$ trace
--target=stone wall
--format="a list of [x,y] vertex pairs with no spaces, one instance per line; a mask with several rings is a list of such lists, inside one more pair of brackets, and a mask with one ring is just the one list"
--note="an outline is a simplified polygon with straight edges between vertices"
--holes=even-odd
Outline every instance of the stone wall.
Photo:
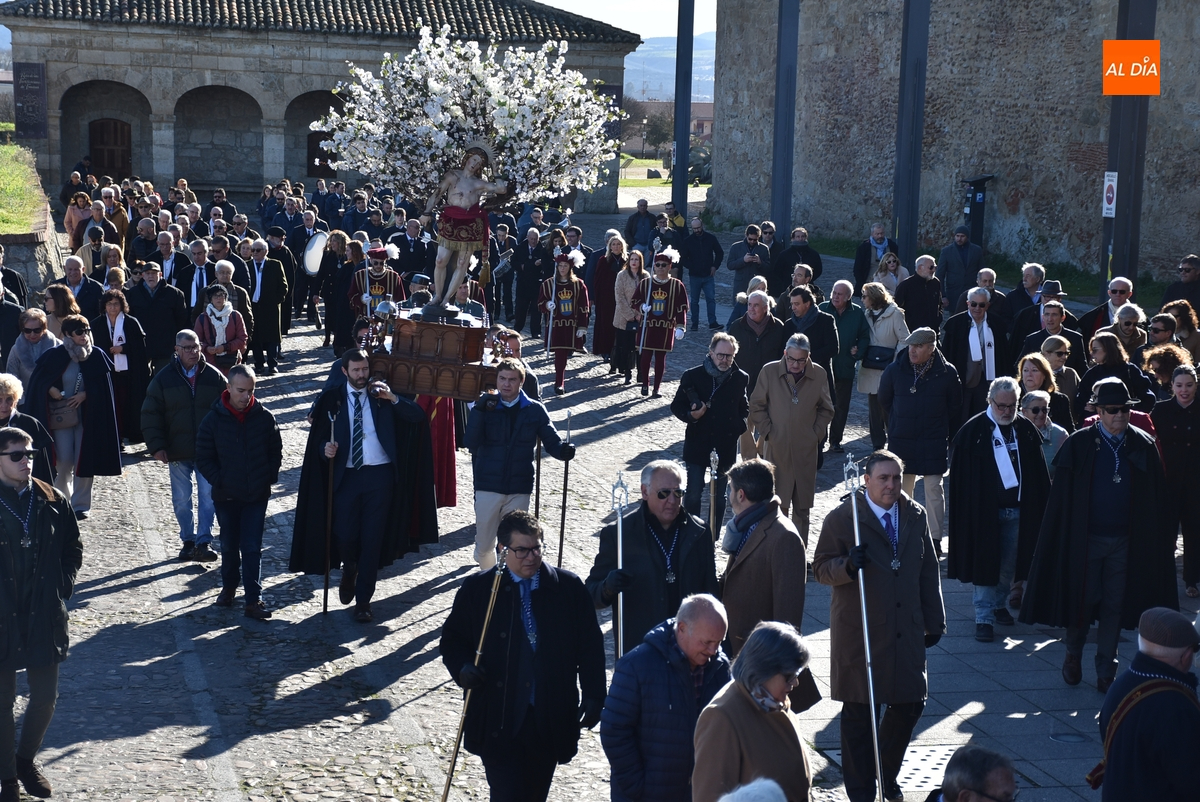
[[[985,232],[986,247],[1020,260],[1069,262],[1094,270],[1099,263],[1101,183],[1107,159],[1108,100],[1101,96],[1101,42],[1115,35],[1116,1],[1016,0],[1000,3],[983,0],[932,0],[919,237],[923,246],[939,247],[962,220],[963,178],[991,172]],[[890,220],[903,0],[832,0],[801,5],[793,211],[793,223],[827,236],[863,237],[873,220]],[[761,221],[769,209],[776,19],[748,0],[723,0],[718,9],[713,187],[709,207],[720,222]],[[1163,96],[1151,100],[1140,267],[1165,276],[1188,250],[1200,205],[1197,154],[1200,150],[1200,65],[1190,58],[1189,45],[1200,29],[1195,13],[1180,4],[1159,4],[1157,29],[1163,52]]]
[[22,305],[30,304],[40,306],[41,295],[47,284],[65,275],[63,263],[63,252],[47,204],[37,215],[29,233],[0,235],[0,244],[4,249],[4,265],[24,275],[31,298],[21,299]]

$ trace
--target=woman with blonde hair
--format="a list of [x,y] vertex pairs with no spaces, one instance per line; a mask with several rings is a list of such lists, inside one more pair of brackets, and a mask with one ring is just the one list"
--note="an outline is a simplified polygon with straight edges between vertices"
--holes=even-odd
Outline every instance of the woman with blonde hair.
[[[614,290],[615,307],[612,318],[612,323],[616,333],[614,352],[614,367],[624,373],[624,385],[632,384],[632,372],[636,355],[635,341],[637,330],[637,318],[632,306],[632,299],[639,285],[647,276],[642,252],[634,250],[630,252],[623,268],[617,273]],[[618,234],[612,239],[620,241],[623,248],[625,246],[624,239]]]
[[1051,335],[1041,344],[1041,352],[1051,366],[1057,389],[1069,399],[1075,399],[1080,379],[1079,374],[1072,368],[1065,364],[1070,355],[1071,345],[1070,341],[1059,335]]
[[1146,322],[1146,315],[1140,307],[1132,303],[1125,303],[1117,309],[1116,320],[1112,325],[1100,328],[1097,332],[1109,332],[1115,335],[1121,343],[1127,354],[1132,354],[1147,342],[1147,334],[1143,327]]
[[902,266],[899,258],[895,253],[886,252],[880,260],[878,268],[872,277],[872,281],[882,284],[888,292],[894,294],[899,283],[908,278],[910,274],[908,270]]
[[[883,371],[904,346],[904,341],[910,334],[903,313],[882,283],[871,282],[863,285],[861,293],[868,325],[870,329],[870,343],[859,370],[857,385],[858,392],[868,395],[869,429],[873,450],[886,448],[886,412],[879,402],[877,394]],[[885,259],[892,254],[885,254]]]

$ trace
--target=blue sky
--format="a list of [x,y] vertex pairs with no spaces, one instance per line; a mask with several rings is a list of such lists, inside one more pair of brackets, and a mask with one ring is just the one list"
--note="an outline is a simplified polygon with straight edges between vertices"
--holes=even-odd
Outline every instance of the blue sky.
[[[605,22],[640,35],[644,38],[670,36],[676,36],[678,2],[647,2],[643,0],[608,0],[602,4],[591,0],[540,0],[544,4]],[[715,31],[716,0],[695,0],[695,33]]]

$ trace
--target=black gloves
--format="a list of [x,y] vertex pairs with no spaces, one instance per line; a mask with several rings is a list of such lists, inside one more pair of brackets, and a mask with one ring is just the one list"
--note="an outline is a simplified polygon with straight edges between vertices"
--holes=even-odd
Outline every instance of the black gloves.
[[567,443],[560,446],[560,458],[564,461],[568,461],[574,458],[576,452],[576,448],[574,444]]
[[866,566],[868,561],[865,546],[860,545],[851,548],[847,556],[846,568],[847,572],[851,577],[855,576],[857,572]]
[[500,401],[499,395],[494,393],[482,393],[476,404],[488,411],[494,411],[497,407]]
[[924,641],[926,649],[933,647],[940,641],[942,634],[940,633],[926,633],[924,637]]
[[483,670],[472,663],[466,663],[460,672],[458,679],[458,684],[463,688],[467,690],[475,689],[482,686],[486,678]]
[[580,728],[591,730],[600,720],[603,706],[598,700],[585,698],[581,702],[578,713]]
[[623,569],[615,569],[610,571],[603,583],[603,593],[607,599],[612,600],[621,592],[630,588],[634,583],[632,574],[629,570]]

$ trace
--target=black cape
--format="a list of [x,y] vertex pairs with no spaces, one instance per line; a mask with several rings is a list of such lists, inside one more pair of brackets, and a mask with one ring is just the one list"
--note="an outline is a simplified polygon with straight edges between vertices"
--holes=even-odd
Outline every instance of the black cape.
[[[418,551],[421,544],[429,544],[438,542],[438,527],[435,503],[433,457],[430,428],[426,414],[413,402],[401,396],[399,403],[412,408],[416,413],[396,419],[394,451],[383,444],[393,458],[397,492],[393,493],[379,564],[381,568],[390,565],[405,554]],[[323,455],[324,446],[330,439],[330,412],[339,411],[346,396],[344,385],[324,390],[313,407],[313,419],[302,465],[289,566],[289,570],[309,574],[323,574],[325,570],[326,510],[330,463]],[[330,567],[335,568],[341,564],[337,538],[330,538]]]
[[[1095,428],[1098,423],[1073,433],[1065,442],[1054,459],[1055,477],[1028,577],[1028,583],[1020,613],[1020,621],[1057,627],[1080,626],[1096,620],[1095,610],[1084,608],[1091,480],[1096,450],[1102,446]],[[1159,456],[1152,438],[1132,425],[1126,431],[1133,498],[1138,508],[1129,517],[1129,544],[1126,584],[1119,625],[1125,629],[1135,629],[1143,611],[1156,606],[1178,609],[1174,552],[1176,537],[1168,519],[1167,489]]]
[[[969,419],[955,436],[950,469],[951,479],[948,496],[948,530],[947,577],[981,586],[993,586],[998,583],[1000,563],[998,505],[999,472],[996,466],[992,444],[993,425],[985,410]],[[1019,528],[1015,579],[1025,579],[1036,547],[1050,489],[1050,481],[1039,434],[1032,423],[1017,415],[1013,424],[1017,442],[1021,473],[1020,479]]]

